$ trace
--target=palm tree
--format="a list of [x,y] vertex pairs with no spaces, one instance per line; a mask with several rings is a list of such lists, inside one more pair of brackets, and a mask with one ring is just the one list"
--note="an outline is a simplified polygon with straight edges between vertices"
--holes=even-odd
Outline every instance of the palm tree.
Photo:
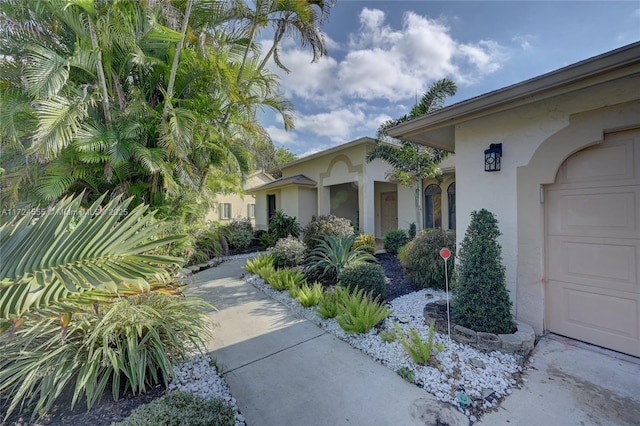
[[[291,103],[278,95],[277,77],[258,66],[256,57],[245,61],[243,40],[228,32],[206,26],[231,19],[222,8],[205,8],[205,2],[188,2],[184,11],[177,10],[168,2],[116,2],[108,6],[100,2],[77,2],[54,0],[5,3],[0,10],[0,20],[7,23],[0,32],[0,38],[8,43],[0,48],[0,88],[0,132],[3,142],[0,152],[5,181],[0,189],[5,206],[27,199],[50,201],[67,194],[84,190],[90,200],[107,191],[137,196],[135,203],[146,202],[158,207],[183,197],[185,191],[206,191],[207,176],[217,167],[238,176],[248,169],[247,152],[238,142],[264,135],[254,116],[255,108],[266,107],[282,112],[287,128],[292,126]],[[237,84],[239,74],[243,75],[242,87]],[[179,54],[173,46],[181,43],[182,47]],[[178,23],[182,32],[171,29]],[[200,27],[189,27],[190,22],[196,22]]]
[[422,97],[420,102],[413,107],[410,113],[398,119],[388,120],[378,128],[378,145],[367,154],[367,161],[372,161],[376,159],[381,159],[389,163],[393,169],[391,177],[398,180],[404,185],[414,187],[416,222],[416,226],[418,230],[422,228],[423,219],[422,204],[422,180],[427,177],[435,177],[438,172],[438,163],[447,156],[446,152],[426,147],[406,141],[394,141],[386,134],[387,130],[401,123],[438,109],[442,108],[447,97],[455,95],[457,87],[453,81],[446,79],[441,79],[432,84],[429,89]]

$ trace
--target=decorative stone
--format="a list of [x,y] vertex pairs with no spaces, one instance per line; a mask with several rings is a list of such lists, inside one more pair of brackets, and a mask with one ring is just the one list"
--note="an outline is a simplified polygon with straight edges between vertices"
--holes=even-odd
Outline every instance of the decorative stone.
[[488,398],[496,392],[493,389],[489,388],[483,388],[481,393],[482,399],[486,399]]
[[499,350],[502,346],[500,337],[496,334],[481,332],[477,332],[477,339],[478,337],[477,345],[478,349],[488,351]]
[[397,320],[402,324],[407,324],[409,321],[410,320],[406,317],[401,317]]
[[188,269],[193,273],[199,272],[200,268],[198,265],[191,265],[193,266],[188,266],[187,269]]
[[485,363],[482,361],[476,358],[470,358],[468,363],[474,367],[482,369],[486,368]]
[[502,342],[502,349],[507,352],[514,353],[520,351],[522,347],[523,340],[521,336],[517,334],[499,334],[498,336]]
[[452,339],[456,341],[461,343],[472,344],[477,344],[477,333],[473,330],[459,325],[455,325],[452,330]]

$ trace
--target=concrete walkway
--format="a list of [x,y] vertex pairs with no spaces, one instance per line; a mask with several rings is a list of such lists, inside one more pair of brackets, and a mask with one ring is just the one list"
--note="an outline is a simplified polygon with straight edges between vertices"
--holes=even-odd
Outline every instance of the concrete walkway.
[[354,426],[469,425],[466,416],[419,388],[406,382],[395,373],[344,342],[327,333],[309,321],[292,316],[287,307],[272,299],[241,279],[245,259],[232,259],[218,266],[193,275],[191,288],[216,306],[218,310],[210,315],[218,325],[214,331],[214,339],[209,348],[224,370],[224,376],[249,426],[332,426],[349,425]]
[[[211,314],[212,320],[218,324],[209,348],[224,368],[224,375],[249,426],[330,426],[353,425],[379,426],[444,425],[469,425],[468,419],[453,407],[442,403],[423,390],[406,382],[391,370],[306,320],[292,316],[289,309],[242,280],[244,259],[232,259],[216,267],[194,275],[192,288],[217,306],[218,311]],[[476,425],[490,426],[640,425],[640,359],[617,354],[556,336],[542,338],[534,350],[523,388],[514,390],[495,411],[484,414]]]

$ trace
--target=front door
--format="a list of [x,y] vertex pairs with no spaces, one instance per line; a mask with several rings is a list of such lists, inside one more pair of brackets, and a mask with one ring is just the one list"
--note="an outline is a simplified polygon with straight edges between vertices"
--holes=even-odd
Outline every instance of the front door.
[[269,194],[267,195],[268,215],[268,223],[270,223],[272,219],[275,215],[277,210],[276,209],[276,195],[274,194]]
[[391,230],[398,229],[398,219],[397,192],[385,192],[381,194],[381,227],[382,235]]

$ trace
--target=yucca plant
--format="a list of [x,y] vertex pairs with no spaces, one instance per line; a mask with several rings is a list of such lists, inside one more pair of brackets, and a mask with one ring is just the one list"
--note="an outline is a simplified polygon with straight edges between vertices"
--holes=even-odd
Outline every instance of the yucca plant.
[[310,307],[315,306],[319,304],[323,297],[323,287],[321,283],[316,282],[310,287],[306,282],[298,289],[297,294],[297,298],[300,303],[303,307]]
[[265,281],[269,284],[275,289],[280,291],[287,290],[293,287],[301,287],[306,280],[304,275],[302,272],[290,269],[280,269],[274,271]]
[[316,246],[310,253],[306,262],[306,271],[307,275],[330,281],[335,282],[339,276],[341,271],[345,266],[363,263],[376,260],[375,256],[368,252],[366,246],[359,246],[352,249],[356,237],[352,235],[344,237],[338,237],[331,235],[326,237],[326,240],[318,240]]
[[391,313],[386,306],[380,303],[378,298],[372,299],[370,294],[365,293],[363,289],[355,289],[353,292],[345,297],[340,297],[338,304],[338,313],[336,318],[338,323],[345,332],[350,333],[365,333],[390,315]]
[[248,258],[243,269],[248,272],[252,274],[257,274],[259,269],[263,267],[273,266],[274,258],[271,254],[265,253],[259,255],[252,259]]
[[[395,334],[396,338],[403,347],[407,353],[417,364],[424,365],[428,364],[432,354],[435,331],[433,324],[430,326],[428,334],[427,340],[423,341],[418,331],[414,328],[410,328],[406,334],[399,325],[394,322]],[[444,349],[443,345],[440,344],[435,346],[440,350]]]

